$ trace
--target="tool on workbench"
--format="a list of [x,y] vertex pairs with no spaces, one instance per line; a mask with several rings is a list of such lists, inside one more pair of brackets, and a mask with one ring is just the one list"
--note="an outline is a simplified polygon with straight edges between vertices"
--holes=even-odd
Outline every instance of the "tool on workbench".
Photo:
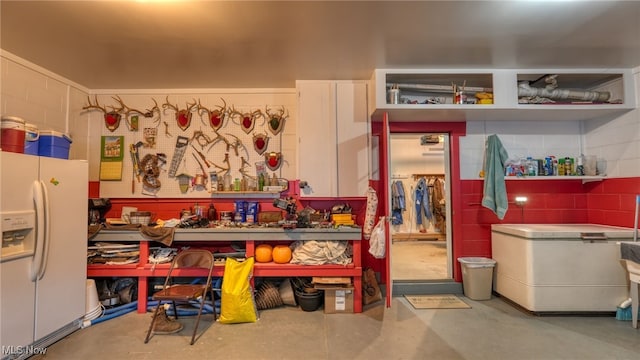
[[168,174],[170,177],[174,177],[186,150],[186,148],[189,142],[189,138],[182,136],[178,136],[176,142],[175,148]]
[[201,163],[196,155],[192,153],[193,156],[196,161],[200,167],[202,171],[202,174],[196,174],[196,175],[193,179],[192,187],[196,188],[201,189],[206,187],[207,181],[207,173],[202,163]]
[[[198,155],[207,167],[208,168],[212,167],[211,166],[211,162],[209,162],[206,158],[206,157],[201,151],[197,150],[193,144],[191,144],[191,145],[194,150]],[[203,171],[204,173],[204,168]],[[195,158],[195,155],[194,156]],[[202,165],[201,166],[202,168]]]
[[196,155],[192,153],[193,156],[200,167],[202,171],[203,174],[206,174],[206,171],[203,164],[201,163]]
[[139,142],[135,144],[130,144],[130,152],[132,163],[133,172],[132,181],[132,194],[135,193],[135,180],[137,179],[138,182],[142,181],[140,177],[142,171],[140,167],[140,164],[138,148],[142,145],[142,142]]
[[138,170],[138,165],[136,164],[135,153],[135,148],[133,144],[130,144],[130,153],[132,164],[132,172],[131,187],[131,191],[133,195],[135,192],[135,186],[136,178],[140,181]]

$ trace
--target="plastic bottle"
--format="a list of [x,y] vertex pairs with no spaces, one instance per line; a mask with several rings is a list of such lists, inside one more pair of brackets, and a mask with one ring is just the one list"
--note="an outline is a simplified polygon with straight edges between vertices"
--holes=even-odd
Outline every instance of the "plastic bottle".
[[200,218],[201,216],[202,218],[202,212],[201,208],[196,201],[194,205],[192,208],[192,214],[195,215]]
[[232,189],[232,183],[231,185],[232,180],[231,175],[227,172],[224,176],[224,191],[231,191]]
[[583,176],[585,175],[584,170],[583,160],[583,156],[582,154],[577,158],[576,175],[579,176]]
[[557,168],[557,172],[555,173],[559,176],[564,176],[565,174],[566,167],[565,166],[565,159],[563,158],[559,158],[561,159],[558,159]]
[[568,157],[565,157],[565,175],[568,176],[573,175],[573,159]]
[[213,203],[211,203],[208,209],[207,215],[207,219],[210,221],[215,221],[217,216],[216,211],[216,210]]
[[258,191],[263,191],[264,186],[265,182],[265,178],[263,173],[260,173],[258,179]]
[[532,157],[527,157],[526,163],[527,169],[527,175],[530,176],[535,176],[537,175],[535,163]]

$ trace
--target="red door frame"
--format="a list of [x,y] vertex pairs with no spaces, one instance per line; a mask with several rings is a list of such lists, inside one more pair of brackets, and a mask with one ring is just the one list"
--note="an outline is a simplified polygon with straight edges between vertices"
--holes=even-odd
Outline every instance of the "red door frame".
[[[445,133],[450,135],[450,181],[451,203],[451,234],[453,259],[457,258],[462,252],[463,241],[460,237],[462,233],[462,210],[462,203],[460,173],[460,137],[466,136],[466,122],[392,122],[388,121],[388,133],[392,134],[407,133]],[[389,140],[387,136],[387,113],[382,122],[372,122],[372,134],[380,137],[379,150],[379,171],[380,177],[377,190],[380,195],[380,200],[384,199],[381,216],[390,216],[390,211],[387,200],[390,187],[389,178],[389,165],[388,152]],[[381,278],[385,280],[388,295],[392,286],[389,268],[390,260],[386,259],[384,267],[381,271]],[[459,283],[462,279],[460,267],[454,261],[453,272],[453,279]],[[387,250],[391,244],[389,234],[386,234]],[[390,295],[388,297],[386,306],[390,306]]]

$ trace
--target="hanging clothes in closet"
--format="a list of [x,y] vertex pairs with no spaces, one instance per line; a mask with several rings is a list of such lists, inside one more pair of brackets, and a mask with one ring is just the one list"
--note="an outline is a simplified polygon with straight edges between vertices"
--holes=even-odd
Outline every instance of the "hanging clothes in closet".
[[423,222],[423,215],[427,220],[431,221],[432,218],[431,203],[429,199],[429,189],[425,178],[421,177],[418,181],[415,188],[414,193],[414,202],[416,213],[416,223],[420,228],[419,232],[426,232],[425,226],[422,226]]
[[438,230],[441,233],[446,233],[446,207],[445,192],[444,179],[437,177],[433,177],[429,179],[429,187],[431,194],[430,198],[431,200],[431,207],[433,215],[433,223],[434,229]]
[[404,187],[402,181],[397,180],[392,183],[391,191],[392,197],[392,204],[391,225],[401,225],[403,222],[403,212],[406,208],[406,203]]

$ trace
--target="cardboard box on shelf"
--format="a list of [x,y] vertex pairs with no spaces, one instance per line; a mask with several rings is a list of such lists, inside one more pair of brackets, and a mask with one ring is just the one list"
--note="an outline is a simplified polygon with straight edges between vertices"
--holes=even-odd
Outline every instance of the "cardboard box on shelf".
[[353,313],[353,306],[354,301],[353,297],[354,288],[350,285],[316,285],[315,287],[324,291],[324,313],[328,314],[343,313]]
[[312,283],[315,284],[339,284],[350,285],[351,283],[351,277],[312,277]]
[[331,217],[331,221],[337,225],[353,225],[356,223],[353,219],[352,214],[332,214]]
[[282,211],[262,211],[258,213],[258,222],[261,223],[275,223],[283,219]]

